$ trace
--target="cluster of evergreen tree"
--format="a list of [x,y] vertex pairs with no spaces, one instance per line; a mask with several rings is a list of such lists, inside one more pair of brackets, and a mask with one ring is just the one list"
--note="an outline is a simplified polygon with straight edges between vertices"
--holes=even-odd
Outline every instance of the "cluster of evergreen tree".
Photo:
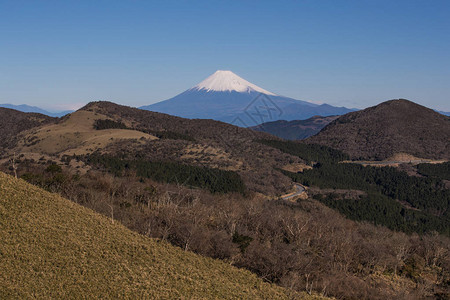
[[436,164],[418,164],[417,169],[420,174],[428,177],[441,178],[446,180],[450,180],[450,162],[444,162],[446,163]]
[[411,176],[404,172],[392,167],[374,167],[355,164],[340,163],[338,164],[320,164],[309,170],[305,170],[304,172],[291,175],[297,181],[305,185],[309,186],[313,185],[322,188],[347,189],[355,189],[367,191],[377,191],[391,198],[407,202],[414,208],[424,210],[438,214],[443,214],[448,211],[450,203],[450,191],[444,188],[442,181],[437,178],[423,178]]
[[[416,177],[392,167],[375,167],[339,162],[348,158],[345,154],[333,149],[316,145],[309,145],[286,141],[259,141],[265,144],[279,149],[284,152],[297,156],[309,162],[313,161],[317,162],[312,169],[305,170],[301,173],[282,172],[297,182],[307,186],[315,186],[321,188],[362,190],[366,192],[368,196],[362,196],[359,200],[351,199],[338,199],[337,195],[330,194],[315,196],[318,200],[329,206],[338,210],[351,219],[370,221],[397,230],[409,232],[425,232],[435,230],[445,234],[450,234],[450,190],[446,189],[442,180],[447,178],[449,165],[419,165],[418,170],[429,177]],[[408,204],[411,208],[407,208],[400,203]]]
[[155,136],[161,139],[167,139],[180,140],[193,141],[194,143],[195,139],[192,136],[185,134],[180,133],[171,131],[166,131],[142,130],[143,131],[150,134]]
[[[316,186],[322,188],[363,190],[368,193],[368,197],[363,197],[359,200],[349,199],[336,200],[331,196],[316,198],[327,205],[338,210],[351,219],[372,221],[377,224],[381,224],[395,230],[422,232],[435,230],[450,235],[450,191],[444,188],[441,180],[434,178],[424,178],[408,176],[407,174],[392,167],[374,167],[340,163],[342,164],[320,164],[309,170],[299,173],[283,172],[294,180],[307,186]],[[413,209],[408,209],[402,206],[399,201],[410,205]]]
[[319,162],[323,164],[329,163],[333,163],[349,159],[348,155],[338,150],[325,146],[314,144],[308,144],[300,143],[292,141],[268,140],[258,140],[259,143],[276,148],[277,148],[286,153],[300,157],[308,163]]
[[94,124],[94,129],[98,130],[113,129],[130,129],[123,123],[108,119],[97,119]]
[[117,176],[123,176],[125,171],[130,170],[135,171],[137,176],[144,178],[150,178],[156,181],[170,183],[175,183],[184,185],[190,187],[196,187],[206,189],[213,193],[218,193],[220,194],[234,192],[245,194],[246,188],[241,178],[236,172],[204,167],[192,166],[176,162],[158,161],[150,161],[138,158],[133,160],[128,160],[117,157],[104,155],[94,154],[82,158],[91,165],[104,167],[110,172]]
[[357,199],[340,199],[338,195],[334,194],[320,195],[315,195],[314,198],[328,206],[337,210],[350,219],[357,221],[368,221],[378,225],[385,226],[393,230],[403,231],[409,233],[415,232],[420,233],[424,233],[432,231],[436,231],[446,235],[450,235],[450,219],[440,217],[421,211],[412,209],[408,209],[402,206],[399,202],[395,201],[391,198],[376,192],[369,192],[368,194]]
[[123,129],[136,130],[153,135],[161,139],[185,140],[190,141],[195,141],[194,138],[186,134],[170,131],[160,131],[143,129],[139,129],[127,127],[124,123],[108,119],[97,119],[94,124],[94,129],[98,130],[113,129]]

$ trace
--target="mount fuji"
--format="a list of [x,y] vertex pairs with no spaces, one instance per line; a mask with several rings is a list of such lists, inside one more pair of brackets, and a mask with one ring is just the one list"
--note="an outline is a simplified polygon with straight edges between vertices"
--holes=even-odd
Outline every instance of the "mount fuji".
[[277,95],[249,82],[230,71],[219,70],[195,86],[170,99],[139,108],[187,118],[213,119],[244,127],[254,126],[266,122],[280,120],[295,120],[306,119],[316,115],[325,116],[344,114],[355,110],[342,107],[336,107],[326,104],[321,105]]

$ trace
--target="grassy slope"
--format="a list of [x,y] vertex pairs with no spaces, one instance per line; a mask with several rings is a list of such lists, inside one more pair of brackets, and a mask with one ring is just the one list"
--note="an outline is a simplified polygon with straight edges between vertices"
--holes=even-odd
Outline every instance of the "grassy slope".
[[147,238],[131,231],[107,218],[60,197],[4,174],[0,172],[0,298],[111,298],[257,298],[278,299],[289,298],[286,291],[279,287],[265,283],[250,272],[232,267],[226,263],[185,252],[166,243]]
[[100,119],[107,119],[108,117],[104,115],[86,111],[77,111],[67,116],[61,122],[40,127],[29,134],[28,138],[35,138],[36,143],[28,146],[22,145],[17,152],[24,153],[31,152],[45,154],[54,154],[59,153],[62,155],[84,154],[100,148],[103,148],[117,140],[126,139],[138,140],[142,138],[144,140],[153,140],[157,137],[135,130],[117,129],[95,130],[94,127],[95,120]]

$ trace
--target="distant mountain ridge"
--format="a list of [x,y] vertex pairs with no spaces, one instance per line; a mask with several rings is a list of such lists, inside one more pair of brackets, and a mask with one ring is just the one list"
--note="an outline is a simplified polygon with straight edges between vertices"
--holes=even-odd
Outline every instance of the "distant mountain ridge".
[[450,117],[446,116],[435,111],[405,99],[387,101],[375,106],[341,116],[322,129],[318,134],[307,139],[306,142],[324,145],[346,152],[354,159],[372,159],[379,160],[386,159],[397,153],[407,153],[421,158],[450,159]]
[[271,121],[282,120],[291,120],[306,119],[316,115],[326,116],[343,114],[355,110],[342,107],[335,107],[325,104],[320,105],[305,101],[297,100],[270,92],[249,82],[230,71],[218,70],[199,84],[170,99],[150,105],[139,107],[142,109],[165,113],[186,118],[193,118],[212,119],[229,123],[242,127],[248,127]]
[[435,110],[437,112],[444,115],[449,116],[450,116],[450,112],[441,111]]
[[315,116],[305,120],[298,120],[288,121],[282,120],[271,122],[264,123],[250,128],[257,131],[266,132],[284,139],[293,140],[301,140],[307,138],[316,134],[323,128],[327,125],[334,120],[338,118],[338,116],[329,116],[325,117],[319,116]]
[[50,112],[35,106],[32,106],[24,104],[19,105],[7,104],[0,104],[0,107],[8,108],[10,109],[14,109],[23,112],[28,112],[37,113],[45,115],[52,117],[61,117],[68,114],[72,112],[74,112],[70,110],[57,112]]

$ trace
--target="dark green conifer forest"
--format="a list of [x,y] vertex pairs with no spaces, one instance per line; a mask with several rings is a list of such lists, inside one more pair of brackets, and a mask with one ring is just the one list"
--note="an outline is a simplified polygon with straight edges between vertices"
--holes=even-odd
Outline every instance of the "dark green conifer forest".
[[421,233],[435,231],[448,235],[450,234],[450,190],[445,188],[443,180],[448,178],[449,174],[448,169],[450,164],[422,164],[418,166],[418,172],[424,176],[410,176],[405,172],[393,167],[381,167],[363,166],[359,164],[345,163],[339,162],[348,158],[345,154],[333,149],[322,146],[304,144],[288,141],[260,141],[263,143],[279,149],[284,152],[296,155],[303,159],[308,163],[315,162],[313,168],[300,173],[294,173],[282,170],[284,174],[290,177],[295,181],[310,187],[318,187],[322,189],[340,189],[365,191],[365,195],[361,195],[358,199],[346,199],[332,193],[315,195],[314,198],[339,211],[352,220],[369,221],[396,230]]

